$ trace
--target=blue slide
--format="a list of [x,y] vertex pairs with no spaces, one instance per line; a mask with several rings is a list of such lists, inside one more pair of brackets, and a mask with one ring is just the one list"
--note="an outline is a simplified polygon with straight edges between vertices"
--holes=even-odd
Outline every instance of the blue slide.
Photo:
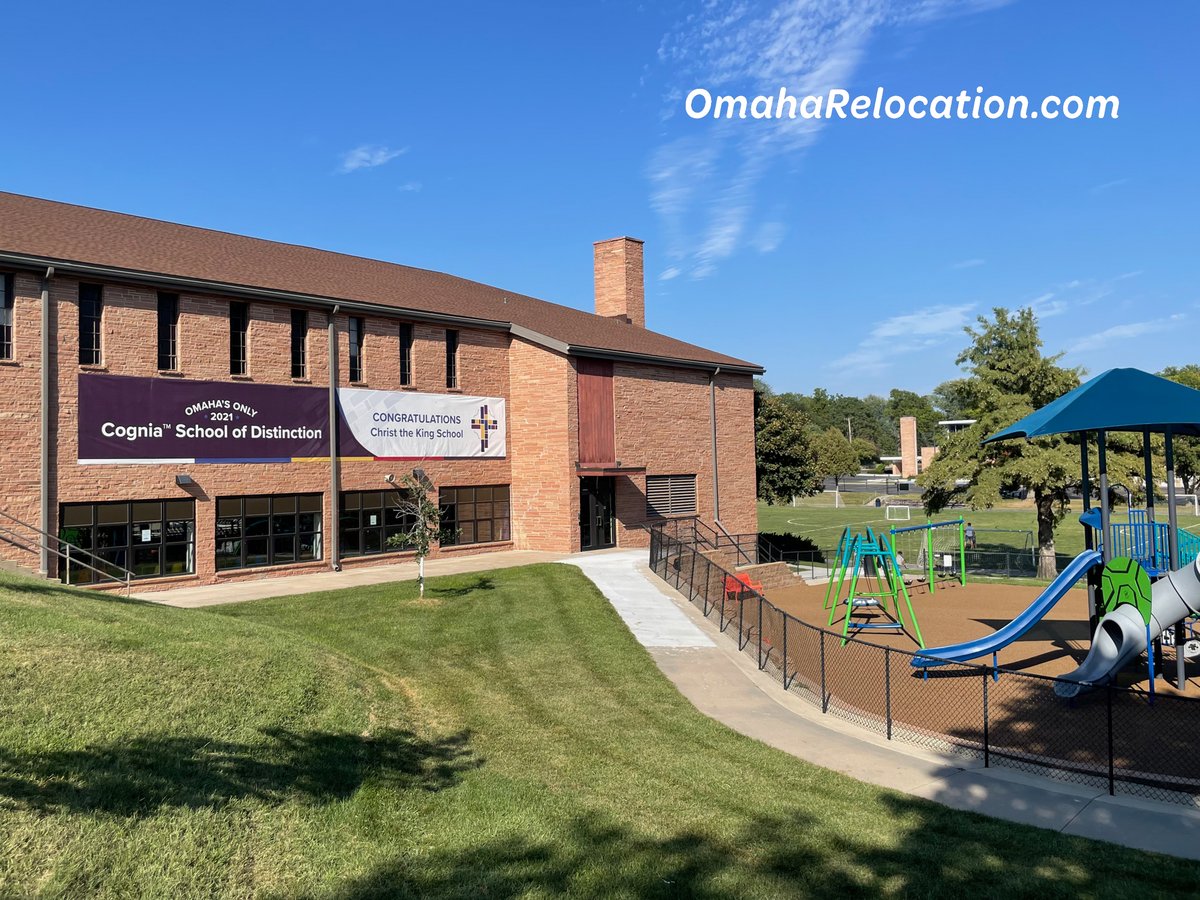
[[957,662],[964,662],[995,653],[1021,637],[1042,619],[1091,568],[1103,562],[1100,551],[1087,550],[1075,558],[1055,579],[1035,601],[1011,622],[987,636],[960,644],[924,650],[910,661],[914,667],[924,668]]

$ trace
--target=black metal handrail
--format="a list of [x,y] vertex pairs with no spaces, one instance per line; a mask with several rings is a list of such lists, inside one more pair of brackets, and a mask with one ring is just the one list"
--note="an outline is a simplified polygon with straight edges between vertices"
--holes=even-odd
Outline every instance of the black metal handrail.
[[[21,520],[4,510],[0,510],[1,518],[38,536],[31,539],[37,550],[44,550],[65,561],[68,585],[72,565],[80,566],[116,584],[123,585],[127,597],[131,592],[131,583],[135,576],[132,572],[90,552]],[[36,552],[33,548],[23,543],[23,537],[11,526],[0,523],[0,539],[27,552]],[[101,564],[104,568],[100,568],[86,561],[85,557]]]

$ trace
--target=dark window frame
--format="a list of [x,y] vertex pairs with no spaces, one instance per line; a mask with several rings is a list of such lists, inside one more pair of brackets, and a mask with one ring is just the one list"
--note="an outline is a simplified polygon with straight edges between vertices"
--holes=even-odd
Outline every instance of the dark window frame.
[[458,367],[458,353],[460,345],[460,336],[458,330],[446,329],[446,388],[455,389],[459,388]]
[[[382,491],[348,491],[341,494],[339,530],[339,548],[342,558],[354,558],[392,552],[404,552],[406,548],[387,546],[388,537],[408,530],[415,522],[415,516],[407,515],[400,516],[396,504],[402,495],[395,488]],[[389,522],[387,514],[388,510],[395,510],[393,521]],[[373,525],[369,520],[372,513],[379,513]]]
[[178,343],[179,311],[180,299],[178,293],[158,292],[157,299],[157,338],[158,354],[157,367],[159,371],[174,372],[179,370]]
[[413,386],[413,361],[414,329],[411,323],[401,323],[398,330],[399,338],[400,385],[404,387]]
[[[440,542],[442,546],[460,546],[511,541],[511,485],[452,486],[439,488],[438,501],[443,536]],[[481,507],[487,507],[486,515],[481,514]],[[487,522],[486,530],[480,526]]]
[[348,319],[348,371],[349,381],[353,383],[360,383],[364,381],[363,372],[364,352],[363,354],[366,325],[365,317],[351,315]]
[[99,366],[103,364],[103,346],[102,333],[104,304],[103,299],[103,286],[95,283],[80,283],[78,287],[78,304],[79,320],[78,327],[79,349],[79,365]]
[[250,311],[249,303],[241,301],[231,301],[229,305],[230,351],[230,375],[235,376],[248,376],[248,362]]
[[306,379],[308,375],[307,346],[309,327],[307,310],[299,309],[291,309],[291,378],[296,379]]
[[[113,564],[113,577],[124,578],[117,568],[131,571],[135,580],[187,576],[195,574],[196,532],[196,503],[194,499],[159,499],[90,503],[64,503],[59,506],[59,539]],[[70,566],[71,584],[104,583],[101,577],[85,566]],[[157,555],[156,570],[139,572],[138,551],[155,551]],[[177,571],[168,571],[170,551],[179,552],[182,547],[183,567]],[[104,568],[96,558],[82,553],[81,562],[96,568]],[[67,566],[65,560],[59,560],[60,580],[67,581]],[[152,505],[158,505],[157,518],[148,518],[143,513]],[[83,510],[88,510],[86,525],[77,513]],[[123,539],[112,541],[122,528],[124,532]],[[191,517],[179,514],[186,507]],[[140,540],[148,531],[150,540]],[[138,531],[134,527],[139,525],[149,526]]]
[[14,359],[15,353],[14,341],[15,323],[15,278],[13,273],[0,273],[0,360],[10,361]]
[[[230,496],[217,498],[217,513],[215,525],[214,564],[218,572],[286,565],[299,565],[321,561],[324,557],[324,534],[323,495],[319,493]],[[247,501],[266,501],[266,512],[247,512]],[[266,531],[260,532],[247,526],[247,519],[254,521],[265,519]],[[265,548],[262,561],[255,561],[259,555],[249,549],[254,542],[261,542]],[[291,540],[291,552],[280,558],[279,543]],[[304,516],[313,516],[310,527],[304,527]],[[304,540],[309,539],[310,552],[305,553]],[[288,501],[292,501],[292,509],[286,509]]]

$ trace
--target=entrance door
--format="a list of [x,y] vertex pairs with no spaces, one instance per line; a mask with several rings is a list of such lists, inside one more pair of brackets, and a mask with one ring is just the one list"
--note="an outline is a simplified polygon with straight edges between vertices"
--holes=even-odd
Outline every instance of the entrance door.
[[615,546],[615,527],[614,518],[615,496],[615,480],[611,477],[580,477],[580,516],[581,550],[601,549]]

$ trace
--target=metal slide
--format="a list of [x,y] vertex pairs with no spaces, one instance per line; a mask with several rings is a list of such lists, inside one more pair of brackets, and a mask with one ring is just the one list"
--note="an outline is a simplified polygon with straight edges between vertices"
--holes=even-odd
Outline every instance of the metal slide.
[[[1090,652],[1080,667],[1054,684],[1058,696],[1073,697],[1084,691],[1107,683],[1129,662],[1147,649],[1147,626],[1134,606],[1127,604],[1118,607],[1101,620],[1094,635]],[[1151,641],[1163,631],[1195,613],[1200,613],[1200,558],[1193,563],[1167,574],[1153,585],[1149,637]]]
[[1021,637],[1042,619],[1092,567],[1101,564],[1103,556],[1097,551],[1088,549],[1075,558],[1055,579],[1035,601],[1011,622],[991,634],[973,641],[925,650],[911,660],[913,667],[923,668],[970,660],[995,653]]

